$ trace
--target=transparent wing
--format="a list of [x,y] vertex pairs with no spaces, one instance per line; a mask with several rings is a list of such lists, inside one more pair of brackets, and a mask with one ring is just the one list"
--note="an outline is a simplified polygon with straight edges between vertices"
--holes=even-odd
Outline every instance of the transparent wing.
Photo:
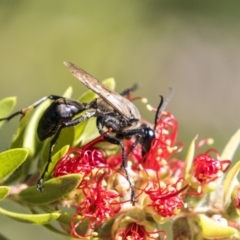
[[75,77],[87,87],[98,95],[111,106],[120,114],[124,117],[131,118],[140,119],[140,114],[138,110],[134,104],[119,94],[109,89],[105,86],[98,80],[74,64],[70,62],[64,62],[64,63],[73,75]]

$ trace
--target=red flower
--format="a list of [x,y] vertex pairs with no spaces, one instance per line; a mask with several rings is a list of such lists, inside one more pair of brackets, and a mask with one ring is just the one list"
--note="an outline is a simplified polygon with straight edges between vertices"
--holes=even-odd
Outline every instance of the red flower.
[[170,217],[177,214],[178,210],[182,209],[184,205],[184,203],[180,194],[182,192],[188,188],[188,184],[180,189],[177,188],[177,185],[184,179],[180,179],[174,184],[169,184],[162,187],[157,183],[153,184],[153,188],[151,188],[147,190],[145,190],[145,193],[148,194],[152,202],[152,203],[148,204],[149,207],[153,207],[156,212],[163,217]]
[[[92,236],[91,232],[83,236],[79,235],[77,232],[77,228],[84,220],[88,220],[88,226],[92,231],[112,217],[121,210],[121,203],[119,199],[120,194],[113,190],[109,190],[106,188],[110,186],[107,185],[108,177],[114,172],[108,165],[105,152],[101,149],[94,146],[98,143],[103,141],[103,135],[98,137],[81,148],[71,148],[66,155],[60,159],[54,170],[54,176],[56,177],[72,173],[78,173],[83,175],[83,179],[78,187],[80,191],[76,199],[80,199],[76,207],[76,213],[72,216],[71,223],[71,234],[73,237],[82,238]],[[79,215],[83,216],[77,221]]]
[[[84,220],[89,219],[89,228],[93,230],[105,222],[109,219],[115,216],[121,209],[121,203],[118,201],[119,195],[116,191],[107,190],[104,186],[103,181],[107,174],[106,173],[99,173],[103,171],[98,172],[97,171],[91,184],[86,185],[82,190],[84,196],[82,201],[77,205],[76,212],[73,216],[71,222],[71,236],[81,238],[81,236],[77,232],[77,228]],[[83,217],[76,223],[75,221],[79,215]],[[91,234],[87,235],[91,237]],[[100,178],[99,175],[100,174]]]
[[[206,152],[207,153],[200,154],[194,158],[193,166],[194,177],[203,185],[213,181],[220,177],[224,173],[225,173],[230,165],[230,160],[219,160],[219,156],[216,150],[211,149]],[[217,155],[217,159],[212,158],[209,153],[211,153],[211,152],[215,153]]]
[[109,168],[107,163],[106,160],[106,156],[105,152],[101,149],[96,147],[95,145],[103,141],[103,136],[100,136],[97,138],[85,145],[81,148],[73,148],[69,149],[68,153],[60,159],[54,169],[53,173],[54,177],[58,177],[64,175],[66,175],[72,173],[78,173],[83,175],[83,179],[80,185],[83,185],[85,180],[89,182],[89,176],[87,175],[91,175],[92,170],[96,168],[98,169]]

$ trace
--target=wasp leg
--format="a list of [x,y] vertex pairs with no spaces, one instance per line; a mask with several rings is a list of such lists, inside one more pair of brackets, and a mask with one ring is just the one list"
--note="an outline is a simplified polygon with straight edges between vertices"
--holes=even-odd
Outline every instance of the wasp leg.
[[29,106],[18,111],[12,114],[7,117],[3,118],[0,118],[0,121],[4,121],[4,120],[8,121],[12,119],[13,118],[18,115],[22,115],[22,118],[26,113],[26,112],[30,110],[31,108],[35,108],[34,109],[42,103],[48,99],[52,100],[56,100],[63,97],[59,96],[53,95],[48,95],[50,96],[46,96],[40,99]]
[[45,175],[48,170],[49,166],[51,162],[52,152],[55,144],[57,140],[58,139],[62,129],[64,128],[71,127],[75,126],[88,119],[95,115],[96,111],[94,109],[93,111],[89,111],[85,114],[75,119],[68,122],[63,122],[59,127],[57,131],[50,142],[49,153],[49,157],[47,163],[43,172],[41,175],[41,176],[37,183],[37,190],[42,191],[43,191],[43,187],[42,185]]
[[155,117],[155,121],[154,130],[156,130],[157,122],[159,119],[162,113],[165,109],[171,99],[173,95],[173,89],[171,88],[169,88],[169,93],[166,99],[164,100],[162,95],[160,95],[160,102],[158,107],[157,110]]
[[[116,137],[113,136],[108,133],[107,134],[103,136],[105,140],[110,143],[115,144],[121,147],[122,155],[122,166],[125,172],[127,181],[128,181],[130,187],[131,193],[130,198],[133,205],[135,204],[134,199],[134,195],[135,195],[132,183],[131,182],[127,171],[126,164],[126,157],[127,157],[125,153],[124,146],[122,141]],[[116,125],[118,129],[119,127],[119,121],[115,118],[112,116],[105,116],[105,118],[101,117],[98,117],[97,120],[97,127],[99,131],[100,134],[102,134],[105,132],[103,128],[106,123],[108,122],[108,126],[110,121],[111,123],[111,128],[112,126],[113,130],[116,130]]]

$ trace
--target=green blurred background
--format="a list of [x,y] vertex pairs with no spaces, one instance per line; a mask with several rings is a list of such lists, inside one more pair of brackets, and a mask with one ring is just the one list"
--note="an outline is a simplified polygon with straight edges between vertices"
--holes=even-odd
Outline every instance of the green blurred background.
[[[0,98],[16,95],[18,100],[17,109],[27,106],[43,96],[51,94],[61,95],[69,85],[73,86],[75,99],[87,89],[75,79],[71,75],[63,65],[63,61],[72,61],[100,80],[110,77],[115,77],[118,92],[137,82],[142,86],[136,94],[140,96],[145,96],[153,106],[157,106],[159,101],[159,94],[167,95],[169,87],[174,88],[174,96],[167,108],[177,117],[180,127],[179,140],[184,141],[186,148],[197,133],[201,137],[213,137],[215,141],[215,147],[221,151],[230,137],[240,126],[240,115],[239,111],[240,95],[240,24],[240,1],[203,1],[117,0],[61,0],[22,1],[0,0]],[[63,239],[40,227],[24,225],[0,216],[0,231],[11,239]],[[1,130],[1,139],[0,150],[8,148],[12,135],[18,124],[18,119],[5,125]],[[137,103],[143,117],[151,121],[155,115],[147,111],[143,104]],[[4,207],[9,208],[9,203],[4,201]],[[15,211],[22,211],[17,206]],[[239,159],[239,150],[237,156],[235,160]]]

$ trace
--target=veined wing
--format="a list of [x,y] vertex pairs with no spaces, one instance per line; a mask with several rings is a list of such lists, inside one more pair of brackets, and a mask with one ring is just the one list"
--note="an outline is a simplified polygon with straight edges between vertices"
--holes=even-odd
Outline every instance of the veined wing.
[[138,110],[134,104],[119,94],[111,90],[104,85],[98,80],[80,68],[76,65],[70,62],[64,62],[64,63],[68,68],[73,75],[75,77],[81,82],[88,88],[94,92],[111,106],[120,114],[124,117],[131,118],[140,119],[140,114]]

